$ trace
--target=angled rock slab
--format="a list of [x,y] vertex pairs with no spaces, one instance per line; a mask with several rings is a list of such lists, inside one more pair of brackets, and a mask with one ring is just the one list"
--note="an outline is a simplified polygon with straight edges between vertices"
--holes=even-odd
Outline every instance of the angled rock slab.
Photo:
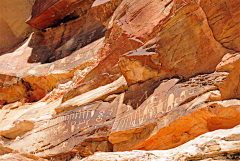
[[83,105],[99,100],[103,100],[109,95],[116,93],[120,93],[124,92],[127,87],[127,83],[124,77],[122,75],[121,77],[112,83],[109,84],[95,89],[73,98],[61,104],[59,107],[55,108],[55,111],[58,113],[71,110]]
[[223,101],[224,100],[238,98],[240,98],[240,66],[240,60],[237,60],[233,65],[234,67],[232,71],[230,73],[226,79],[223,83],[219,84],[219,88],[222,96]]
[[112,148],[111,144],[107,141],[112,125],[114,117],[115,118],[117,109],[119,102],[119,96],[111,103],[98,101],[84,106],[79,107],[71,111],[62,113],[49,120],[44,120],[42,125],[27,133],[21,136],[9,145],[9,147],[22,152],[27,153],[34,154],[38,156],[51,159],[51,157],[61,159],[61,157],[68,157],[74,155],[78,152],[82,156],[92,155],[94,151],[110,151]]
[[[0,68],[2,69],[0,72],[0,100],[4,100],[8,103],[14,102],[24,98],[30,99],[28,97],[32,95],[32,100],[37,101],[44,96],[46,93],[51,91],[55,88],[60,84],[67,82],[74,76],[74,71],[84,69],[91,66],[96,62],[98,53],[103,44],[103,39],[100,39],[76,51],[71,55],[55,62],[46,64],[34,63],[29,63],[28,60],[32,53],[31,47],[29,47],[29,42],[33,39],[30,37],[22,46],[15,51],[11,53],[5,54],[0,57]],[[29,90],[32,90],[32,92],[28,93]]]
[[109,72],[105,73],[104,73],[89,81],[83,83],[77,84],[75,85],[77,86],[70,89],[67,91],[66,92],[63,97],[62,102],[64,102],[82,94],[88,92],[97,88],[111,83],[115,81],[122,76],[121,72],[118,66],[117,64],[116,66],[112,68]]
[[[106,42],[104,46],[101,51],[99,58],[98,63],[94,69],[87,75],[83,81],[86,82],[103,73],[107,72],[114,66],[118,63],[120,56],[128,52],[136,49],[142,46],[147,39],[150,39],[148,35],[149,35],[156,30],[153,29],[167,20],[165,19],[171,15],[171,11],[174,2],[170,0],[164,1],[160,3],[156,0],[153,1],[149,0],[145,0],[137,1],[139,0],[134,0],[130,2],[126,0],[123,0],[122,2],[115,11],[109,21],[107,28],[110,29],[106,33]],[[143,12],[147,10],[149,12]]]
[[229,53],[225,55],[223,56],[225,57],[223,57],[221,62],[217,65],[216,70],[218,72],[231,72],[234,68],[236,66],[235,63],[238,62],[236,61],[240,59],[240,55],[239,53],[235,53],[233,54]]
[[[139,49],[131,54],[122,56],[120,60],[120,66],[123,74],[129,82],[141,82],[156,76],[163,77],[171,77],[177,74],[182,76],[187,79],[199,73],[209,73],[214,72],[216,67],[228,50],[223,47],[220,43],[216,41],[210,27],[209,26],[204,12],[198,4],[194,1],[187,4],[178,11],[176,13],[173,17],[163,24],[161,29],[156,36],[147,42]],[[138,68],[133,68],[134,65],[142,69],[138,74]],[[144,50],[144,56],[142,53]],[[145,73],[147,73],[145,77]]]
[[31,26],[37,29],[43,29],[51,26],[56,25],[63,20],[64,20],[65,17],[70,16],[67,18],[74,18],[85,13],[91,6],[94,1],[94,0],[83,1],[83,0],[77,1],[79,0],[45,0],[47,1],[36,0],[32,10],[31,16],[29,18],[26,22],[27,23]]
[[[138,149],[144,149],[148,150],[155,149],[162,149],[174,147],[180,144],[181,146],[183,140],[181,139],[174,143],[174,139],[169,141],[173,143],[166,143],[161,140],[157,144],[150,139],[157,133],[162,133],[159,137],[162,135],[167,135],[164,132],[164,128],[167,127],[181,116],[190,115],[195,111],[193,109],[191,113],[187,114],[187,110],[190,110],[194,107],[204,102],[209,101],[211,95],[205,96],[200,100],[196,98],[196,97],[205,93],[211,90],[218,89],[217,84],[221,83],[226,77],[228,73],[215,73],[208,75],[202,75],[195,77],[190,80],[186,82],[175,85],[178,81],[178,79],[173,79],[163,83],[154,91],[154,93],[135,110],[133,110],[126,105],[122,104],[119,108],[117,113],[117,117],[115,121],[109,138],[110,142],[114,144],[114,151],[120,151]],[[176,135],[178,133],[176,130]],[[144,143],[149,142],[146,144]]]

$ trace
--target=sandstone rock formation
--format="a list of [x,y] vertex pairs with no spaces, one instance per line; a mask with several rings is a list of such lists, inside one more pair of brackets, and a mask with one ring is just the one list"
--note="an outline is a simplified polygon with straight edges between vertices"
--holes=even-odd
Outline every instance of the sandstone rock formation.
[[32,10],[32,7],[35,1],[36,0],[14,0],[10,1],[6,0],[1,0],[0,5],[0,29],[1,27],[0,34],[0,55],[5,51],[9,50],[13,48],[23,41],[24,39],[28,37],[30,33],[34,31],[34,30],[24,22],[28,19]]
[[240,92],[239,87],[240,70],[239,43],[239,8],[240,0],[231,1],[223,0],[109,0],[27,0],[11,1],[1,0],[0,5],[0,160],[61,160],[65,161],[90,160],[163,160],[230,160],[239,159]]
[[219,130],[212,132],[207,133],[185,144],[173,149],[167,150],[162,150],[148,151],[136,150],[129,152],[125,152],[103,153],[97,153],[87,158],[83,159],[85,161],[92,161],[103,160],[110,161],[114,160],[121,161],[126,161],[130,160],[137,161],[147,161],[158,160],[162,161],[183,160],[205,160],[203,161],[211,160],[209,161],[216,160],[239,160],[240,156],[239,155],[239,126],[229,130]]

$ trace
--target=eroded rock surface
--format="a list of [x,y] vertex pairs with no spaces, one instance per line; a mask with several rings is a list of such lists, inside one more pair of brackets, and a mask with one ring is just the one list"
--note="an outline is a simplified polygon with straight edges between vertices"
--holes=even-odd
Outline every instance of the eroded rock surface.
[[0,5],[0,29],[1,27],[0,34],[0,54],[1,56],[4,51],[8,51],[16,46],[26,38],[30,35],[31,32],[36,31],[24,22],[28,19],[30,15],[32,10],[32,6],[34,5],[35,0],[14,0],[10,1],[6,0],[1,0]]
[[[2,0],[0,4],[0,115],[0,160],[61,160],[65,161],[90,160],[219,160],[233,160],[239,158],[239,126],[240,122],[239,79],[239,13],[238,8],[239,0],[234,1],[220,0],[131,0],[37,0],[33,1],[21,0],[17,2]],[[25,17],[31,13],[31,17],[25,22]],[[14,4],[18,6],[13,9]]]

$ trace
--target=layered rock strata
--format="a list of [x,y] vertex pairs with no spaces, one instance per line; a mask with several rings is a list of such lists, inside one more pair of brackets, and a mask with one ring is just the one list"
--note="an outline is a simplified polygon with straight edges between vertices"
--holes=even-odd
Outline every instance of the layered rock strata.
[[[0,34],[0,116],[0,160],[61,160],[65,161],[88,160],[231,160],[239,159],[239,137],[238,130],[240,122],[239,79],[239,51],[238,47],[239,23],[238,5],[240,1],[212,0],[138,0],[45,0],[27,1],[21,0],[16,10],[12,10],[13,2],[3,0],[0,4]],[[25,16],[32,14],[25,25]],[[19,12],[24,5],[28,9]]]

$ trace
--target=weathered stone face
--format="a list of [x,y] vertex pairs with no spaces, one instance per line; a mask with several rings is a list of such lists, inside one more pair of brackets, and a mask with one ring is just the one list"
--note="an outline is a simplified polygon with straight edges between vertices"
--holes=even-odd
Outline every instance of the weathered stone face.
[[1,27],[0,34],[0,55],[6,51],[7,51],[15,47],[30,35],[31,32],[36,31],[24,22],[28,19],[30,15],[32,10],[32,6],[34,5],[35,0],[14,0],[10,1],[6,0],[1,0],[0,5],[0,29]]
[[[0,160],[51,160],[76,161],[88,156],[85,160],[189,160],[211,159],[215,160],[228,159],[232,160],[239,157],[239,140],[238,127],[233,128],[240,124],[240,101],[233,99],[239,98],[239,30],[239,1],[215,0],[71,0],[38,0],[34,1],[20,0],[18,2],[1,0],[0,5]],[[23,19],[32,9],[31,16],[27,22],[32,28],[26,25]],[[113,152],[93,154],[97,152]],[[21,11],[22,6],[27,9]],[[219,129],[229,129],[225,130],[215,131]],[[118,151],[131,151],[121,153]]]
[[[179,118],[187,115],[191,115],[194,110],[191,109],[197,105],[210,99],[210,95],[204,96],[199,101],[196,97],[205,93],[209,91],[217,89],[217,84],[221,83],[226,77],[228,73],[217,73],[210,75],[205,75],[194,78],[187,82],[175,85],[178,81],[178,79],[173,79],[163,83],[157,88],[155,89],[154,93],[147,98],[136,110],[132,110],[131,107],[124,104],[118,108],[118,114],[114,122],[112,131],[109,138],[110,142],[114,144],[114,151],[121,151],[128,150],[139,149],[143,148],[147,150],[158,149],[165,149],[176,146],[173,140],[169,146],[166,142],[161,140],[157,143],[151,141],[156,133],[161,133],[156,137],[160,137],[168,134],[167,130],[165,130],[173,122]],[[173,134],[177,135],[178,131]],[[181,142],[181,138],[180,140],[176,142]],[[193,103],[187,103],[191,101]],[[192,112],[187,112],[192,110]]]
[[222,0],[215,0],[211,1],[205,0],[201,0],[200,5],[203,9],[208,19],[209,26],[210,26],[217,41],[219,41],[224,47],[237,51],[239,51],[239,45],[238,45],[240,40],[239,37],[239,30],[240,26],[238,22],[239,18],[239,7],[240,1],[238,0],[234,1]]
[[239,83],[240,80],[239,77],[240,72],[239,74],[240,67],[239,62],[240,64],[240,60],[238,60],[233,64],[234,68],[233,69],[228,76],[224,82],[219,85],[219,87],[222,97],[223,100],[238,98],[240,98]]
[[[16,141],[11,145],[11,148],[18,150],[22,152],[26,152],[38,155],[44,157],[48,157],[67,152],[69,153],[74,152],[74,148],[75,149],[81,148],[81,144],[85,142],[90,142],[91,139],[96,144],[104,144],[101,142],[108,142],[107,137],[110,131],[112,125],[112,121],[116,115],[117,105],[119,101],[119,98],[110,103],[106,102],[97,102],[84,106],[82,106],[72,111],[63,113],[59,115],[57,115],[51,119],[46,121],[40,126],[33,131],[31,131],[22,136],[23,142],[22,140]],[[89,152],[85,151],[85,155],[89,155],[95,152],[90,150]],[[96,149],[92,150],[104,150],[96,145]],[[109,145],[110,150],[111,148],[109,143]],[[20,147],[24,146],[24,148]]]

